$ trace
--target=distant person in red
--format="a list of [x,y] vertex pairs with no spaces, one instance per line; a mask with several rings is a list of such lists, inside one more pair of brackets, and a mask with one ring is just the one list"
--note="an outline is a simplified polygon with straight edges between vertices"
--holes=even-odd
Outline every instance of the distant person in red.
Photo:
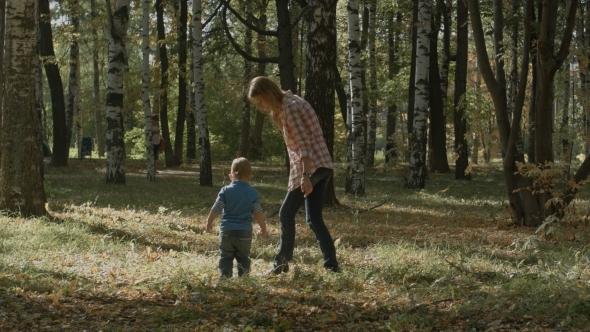
[[256,104],[259,110],[267,112],[275,124],[282,133],[287,148],[290,161],[290,171],[287,194],[280,209],[279,215],[281,224],[280,245],[279,253],[275,257],[272,273],[277,274],[288,272],[289,268],[288,262],[293,259],[293,255],[295,240],[295,217],[301,206],[305,203],[307,224],[314,233],[323,254],[324,260],[323,264],[326,269],[333,272],[339,272],[334,243],[322,215],[326,187],[333,173],[333,163],[323,136],[319,121],[315,112],[305,100],[289,91],[284,91],[272,80],[266,77],[260,76],[253,79],[250,83],[248,96],[251,101]]

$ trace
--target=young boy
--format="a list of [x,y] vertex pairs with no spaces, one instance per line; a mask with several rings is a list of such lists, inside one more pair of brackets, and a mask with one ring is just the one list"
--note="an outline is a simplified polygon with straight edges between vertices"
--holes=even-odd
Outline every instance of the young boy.
[[252,169],[248,160],[244,158],[238,158],[233,160],[229,177],[233,182],[221,189],[208,217],[206,231],[212,234],[214,220],[221,214],[219,246],[220,250],[219,269],[222,277],[231,277],[233,269],[233,260],[236,259],[238,266],[238,277],[249,273],[251,262],[249,256],[252,242],[253,222],[253,215],[260,227],[259,235],[264,236],[266,232],[266,225],[258,196],[258,192],[249,185],[252,175]]

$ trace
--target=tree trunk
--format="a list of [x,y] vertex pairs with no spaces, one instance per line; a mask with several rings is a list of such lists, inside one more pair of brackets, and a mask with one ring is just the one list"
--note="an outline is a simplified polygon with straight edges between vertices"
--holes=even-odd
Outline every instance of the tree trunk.
[[[554,77],[556,72],[565,61],[568,54],[573,32],[573,28],[575,23],[575,14],[577,10],[577,0],[572,0],[568,1],[569,8],[566,11],[566,29],[562,38],[560,48],[557,53],[555,52],[556,32],[559,4],[558,2],[544,0],[541,30],[537,46],[538,50],[537,66],[538,74],[538,92],[536,97],[535,138],[535,151],[536,161],[544,166],[553,161],[553,125],[554,121],[553,112],[554,88]],[[554,213],[552,208],[544,209],[542,208],[551,197],[551,193],[547,192],[541,192],[536,195],[540,206],[542,221],[548,215]]]
[[6,4],[6,34],[3,46],[5,54],[3,60],[4,74],[3,78],[6,91],[11,91],[5,95],[2,113],[2,128],[0,134],[0,141],[2,153],[0,161],[2,172],[0,179],[0,209],[26,216],[39,216],[46,215],[45,205],[46,199],[42,176],[39,166],[41,151],[41,128],[35,105],[36,37],[36,24],[37,2],[33,0],[8,0]]
[[142,0],[142,81],[142,101],[144,116],[144,120],[145,124],[144,129],[146,154],[147,181],[155,181],[156,175],[154,148],[152,142],[152,130],[151,109],[149,93],[150,84],[149,71],[149,56],[150,52],[149,39],[149,8],[150,0]]
[[416,78],[416,69],[418,29],[419,21],[418,17],[419,5],[419,0],[412,0],[413,8],[412,28],[411,39],[412,47],[410,65],[410,72],[408,86],[408,97],[407,120],[407,140],[408,150],[406,158],[410,160],[411,149],[413,130],[413,121],[415,105],[415,92],[416,88],[415,84]]
[[57,62],[55,56],[53,45],[49,0],[39,0],[38,11],[39,9],[39,30],[41,34],[39,52],[42,58],[50,90],[52,107],[53,133],[53,152],[51,162],[51,166],[62,167],[67,166],[69,154],[69,145],[67,141],[66,130],[66,117],[64,93],[63,86]]
[[71,25],[71,30],[69,43],[70,45],[69,72],[68,93],[66,107],[66,140],[69,148],[72,144],[74,121],[77,105],[76,96],[77,98],[77,91],[79,88],[78,80],[79,45],[78,41],[79,35],[79,18],[77,13],[78,1],[76,0],[70,0],[67,4]]
[[[250,129],[250,117],[251,113],[250,102],[248,99],[248,93],[249,83],[252,78],[252,64],[249,60],[244,58],[243,88],[242,99],[241,126],[239,147],[238,156],[246,158],[248,157]],[[248,54],[252,53],[252,32],[250,29],[246,29],[244,36],[244,49]],[[244,15],[248,20],[252,16],[250,12],[251,11],[250,7],[251,5],[247,2],[243,2]]]
[[365,167],[364,163],[365,135],[363,124],[364,117],[363,106],[361,76],[361,56],[359,32],[359,0],[348,0],[348,13],[349,51],[349,83],[350,89],[351,125],[352,152],[351,159],[351,167],[349,177],[351,180],[350,193],[356,196],[365,196]]
[[[587,63],[585,69],[580,71],[581,73],[585,73],[583,83],[582,81],[583,89],[583,98],[584,138],[584,152],[586,156],[590,155],[590,83],[590,63]],[[590,57],[590,1],[586,0],[584,6],[580,6],[582,10],[580,11],[582,16],[581,21],[585,22],[583,35],[584,43],[583,54],[588,60]]]
[[156,0],[157,29],[158,49],[160,61],[160,88],[158,95],[160,118],[160,126],[162,138],[165,140],[165,148],[164,152],[165,158],[165,163],[166,167],[176,167],[180,165],[180,161],[176,157],[172,148],[169,125],[168,112],[168,100],[169,78],[168,74],[169,68],[169,62],[167,52],[166,40],[164,21],[164,5],[163,0]]
[[447,92],[442,90],[442,86],[438,62],[438,35],[440,24],[440,20],[436,19],[431,21],[431,30],[429,60],[428,97],[430,109],[430,131],[429,140],[431,149],[430,154],[430,171],[445,174],[450,172],[447,156],[446,143],[446,123],[443,96]]
[[565,64],[564,77],[564,83],[563,104],[562,111],[561,128],[560,132],[562,147],[562,163],[564,167],[564,180],[569,180],[570,176],[570,172],[572,156],[571,146],[569,136],[570,138],[569,121],[569,111],[570,103],[569,105],[571,79],[570,74],[570,66],[569,61]]
[[416,66],[415,81],[415,104],[413,112],[413,118],[412,133],[410,149],[410,158],[409,173],[406,185],[406,188],[424,188],[427,173],[426,166],[426,154],[427,130],[429,95],[429,76],[430,56],[431,12],[432,4],[431,0],[418,0],[418,20]]
[[200,155],[200,186],[212,186],[212,173],[211,156],[207,116],[204,92],[205,91],[204,82],[202,43],[203,36],[202,35],[201,8],[201,0],[193,0],[193,46],[193,59],[194,73],[196,113],[198,129],[198,135]]
[[98,156],[100,157],[104,157],[105,152],[103,128],[102,123],[103,119],[103,115],[102,109],[99,105],[101,104],[100,89],[100,85],[99,81],[100,77],[99,66],[99,57],[98,34],[96,27],[97,19],[96,0],[91,0],[91,15],[93,24],[92,25],[92,44],[93,66],[93,94],[94,100],[93,109],[95,120],[96,139]]
[[[337,56],[336,51],[336,0],[313,0],[308,2],[308,12],[314,14],[307,17],[309,28],[307,38],[308,43],[307,50],[306,86],[305,98],[315,111],[318,117],[326,144],[333,159],[334,135],[334,118],[335,98],[326,98],[326,96],[335,96],[335,78],[336,72],[332,70],[326,70],[326,68],[333,68],[336,63]],[[339,204],[335,195],[333,177],[329,182],[324,203],[329,206]]]
[[278,63],[280,78],[280,82],[282,90],[287,90],[296,91],[297,86],[294,74],[295,63],[293,57],[293,51],[291,33],[291,21],[289,11],[288,1],[284,0],[278,0],[276,3],[276,8],[278,24],[277,27],[279,54],[279,59]]
[[[465,98],[467,89],[468,55],[468,13],[467,4],[462,0],[457,0],[457,43],[455,73],[454,112],[454,147],[456,155],[455,166],[455,180],[471,180],[471,174],[465,174],[469,163],[467,142],[466,138],[467,130],[467,123],[465,114],[466,106]],[[476,143],[478,136],[474,140],[472,162],[477,165],[478,145]]]
[[78,0],[72,0],[69,4],[69,11],[72,30],[70,37],[70,57],[69,62],[70,68],[68,88],[68,98],[66,108],[66,125],[67,129],[66,133],[68,146],[72,146],[71,145],[73,135],[74,123],[76,131],[76,145],[78,152],[77,154],[79,159],[82,159],[81,148],[81,134],[82,128],[81,124],[80,103],[80,60],[79,43],[80,33],[79,10],[79,5]]
[[178,65],[179,69],[178,84],[178,103],[176,127],[174,147],[174,154],[178,164],[182,163],[184,142],[184,127],[186,116],[186,103],[187,99],[186,95],[187,63],[187,21],[188,17],[187,8],[187,0],[179,0],[180,8],[179,22],[177,27],[178,49]]
[[[256,111],[254,125],[251,131],[249,139],[249,150],[248,154],[251,160],[262,160],[263,158],[262,148],[263,144],[262,138],[263,128],[265,117],[265,113]],[[266,57],[266,36],[258,33],[257,40],[257,49],[258,57],[262,58]],[[266,30],[267,20],[266,11],[267,9],[265,5],[259,7],[260,13],[259,11],[258,28],[261,30]],[[266,71],[266,63],[260,61],[257,65],[257,76],[264,76]]]
[[[400,68],[397,62],[398,60],[398,55],[399,33],[397,29],[395,29],[394,22],[394,13],[391,9],[388,13],[388,26],[387,30],[388,50],[388,71],[387,76],[389,81],[393,80],[394,76],[399,72]],[[395,135],[398,108],[396,104],[392,102],[387,109],[386,139],[385,154],[385,163],[388,164],[391,160],[397,156],[397,149],[394,135]],[[397,17],[398,23],[401,19],[401,14],[398,13]]]
[[536,141],[535,143],[536,129],[535,125],[536,109],[536,102],[538,91],[538,76],[537,63],[538,51],[536,46],[538,42],[539,35],[538,30],[541,24],[542,6],[542,2],[538,0],[538,15],[535,15],[535,8],[531,9],[532,18],[536,21],[537,28],[531,31],[531,43],[530,50],[531,54],[530,56],[532,67],[531,71],[532,73],[531,94],[528,113],[528,120],[529,118],[528,129],[529,127],[526,149],[529,163],[536,163],[535,149]]
[[115,11],[111,14],[111,9],[110,0],[107,0],[107,15],[109,23],[109,59],[108,82],[107,105],[106,120],[107,118],[106,137],[106,152],[107,158],[106,179],[106,183],[125,184],[125,153],[123,119],[122,111],[124,94],[123,89],[126,56],[125,49],[125,41],[127,34],[129,19],[129,0],[116,0]]
[[365,167],[374,167],[377,121],[377,100],[378,96],[377,83],[376,50],[376,0],[372,0],[369,6],[369,19],[368,42],[369,64],[369,88],[368,101],[367,128],[367,146],[365,160]]
[[186,114],[187,134],[187,145],[186,158],[188,162],[191,162],[197,158],[196,151],[196,116],[195,118],[196,108],[194,90],[194,70],[192,48],[193,41],[192,32],[193,28],[191,19],[189,23],[189,36],[188,34],[190,56],[188,58],[188,67],[189,73],[187,79],[188,82],[187,87],[187,104],[188,106]]

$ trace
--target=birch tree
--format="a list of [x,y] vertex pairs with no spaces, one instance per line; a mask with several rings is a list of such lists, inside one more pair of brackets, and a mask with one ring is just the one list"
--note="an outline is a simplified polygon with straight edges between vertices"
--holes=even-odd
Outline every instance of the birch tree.
[[145,125],[144,133],[145,137],[147,176],[148,181],[154,181],[156,177],[155,174],[155,161],[154,150],[152,142],[152,131],[151,110],[149,92],[150,85],[149,72],[149,56],[150,52],[149,41],[149,8],[150,0],[143,0],[142,3],[142,101]]
[[[319,120],[325,142],[332,158],[334,147],[334,119],[335,99],[328,96],[335,96],[335,84],[337,71],[325,69],[335,67],[337,57],[336,50],[336,0],[313,0],[308,3],[310,14],[307,18],[308,27],[307,42],[307,58],[305,94],[305,98],[316,112]],[[336,198],[332,179],[330,179],[326,192],[325,205],[334,205],[339,203]]]
[[209,136],[206,105],[205,100],[204,73],[203,68],[202,37],[201,7],[202,5],[201,0],[193,0],[193,8],[192,12],[193,28],[192,35],[193,33],[193,58],[194,74],[196,114],[198,130],[198,142],[200,150],[200,186],[212,186],[212,175],[211,156]]
[[123,90],[125,63],[126,56],[125,47],[125,42],[129,20],[129,0],[116,0],[115,12],[112,12],[110,0],[106,0],[106,5],[107,17],[109,24],[109,60],[106,123],[106,148],[107,156],[106,183],[125,184],[125,153],[123,119],[122,111],[123,105]]
[[376,27],[377,23],[376,16],[376,0],[372,0],[369,5],[368,39],[369,72],[369,90],[367,122],[367,146],[365,160],[365,167],[374,167],[374,161],[376,140],[377,118],[377,77],[376,54]]
[[408,188],[424,188],[427,173],[426,164],[427,127],[429,98],[430,37],[431,29],[431,11],[432,5],[431,0],[418,0],[417,44],[415,82],[415,104],[413,112],[413,118],[412,133],[410,149],[410,156],[409,175],[405,186]]
[[90,3],[91,8],[90,13],[92,20],[92,55],[93,61],[93,97],[94,101],[93,106],[93,111],[95,119],[95,128],[98,157],[104,157],[105,150],[104,141],[102,121],[103,121],[103,111],[100,105],[101,96],[100,95],[100,84],[99,57],[98,32],[96,26],[98,23],[98,17],[96,5],[96,0],[91,0]]
[[356,196],[365,196],[365,133],[363,125],[364,116],[363,107],[361,73],[361,59],[359,21],[359,0],[348,0],[348,31],[349,35],[348,46],[349,79],[351,117],[351,136],[352,140],[351,153],[351,164],[349,169],[350,187],[350,193]]
[[0,144],[3,152],[0,161],[1,174],[0,179],[0,209],[28,216],[40,216],[46,214],[45,205],[46,199],[40,166],[41,146],[41,128],[35,105],[36,37],[37,0],[7,0],[6,5],[6,29],[3,47],[5,52],[3,62],[5,95],[2,113],[3,122],[0,134]]

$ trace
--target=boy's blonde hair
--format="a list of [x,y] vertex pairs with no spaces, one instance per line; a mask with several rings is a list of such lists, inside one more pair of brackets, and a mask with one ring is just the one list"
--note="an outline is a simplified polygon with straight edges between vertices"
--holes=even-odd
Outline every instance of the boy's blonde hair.
[[231,174],[237,179],[242,179],[249,175],[252,175],[252,170],[250,162],[245,158],[241,157],[233,160],[231,168]]
[[248,97],[251,101],[253,97],[259,97],[271,104],[273,108],[272,112],[278,112],[281,110],[282,100],[284,93],[283,91],[274,81],[267,77],[263,76],[258,76],[251,80],[248,93]]

